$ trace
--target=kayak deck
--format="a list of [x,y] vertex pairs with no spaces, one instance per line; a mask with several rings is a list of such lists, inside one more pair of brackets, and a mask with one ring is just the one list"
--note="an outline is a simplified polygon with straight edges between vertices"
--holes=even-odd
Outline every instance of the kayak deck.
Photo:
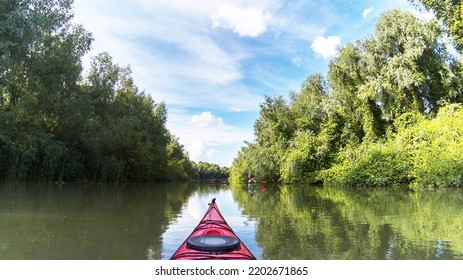
[[173,260],[245,260],[255,260],[255,257],[233,231],[220,212],[215,202],[215,197],[209,205],[209,207],[201,221],[170,259]]

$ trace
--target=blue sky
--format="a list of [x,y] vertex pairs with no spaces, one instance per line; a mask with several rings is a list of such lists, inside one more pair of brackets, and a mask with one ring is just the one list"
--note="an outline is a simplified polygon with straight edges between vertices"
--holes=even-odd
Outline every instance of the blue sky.
[[230,167],[244,141],[253,141],[253,124],[259,114],[259,106],[265,95],[287,97],[290,91],[298,91],[305,77],[318,72],[326,75],[328,62],[336,53],[338,47],[373,34],[376,21],[381,14],[391,8],[415,10],[406,0],[375,1],[323,0],[160,0],[74,0],[75,22],[82,24],[95,38],[92,50],[83,61],[88,68],[90,57],[105,50],[113,57],[113,61],[121,66],[131,66],[136,85],[153,97],[156,102],[165,102],[168,109],[167,127],[179,140],[194,161],[204,161]]

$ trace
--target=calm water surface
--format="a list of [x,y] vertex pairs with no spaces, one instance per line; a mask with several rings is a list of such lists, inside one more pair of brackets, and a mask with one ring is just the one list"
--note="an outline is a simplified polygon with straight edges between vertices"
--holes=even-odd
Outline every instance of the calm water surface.
[[49,185],[12,183],[0,183],[0,259],[125,259],[168,259],[197,224],[207,208],[207,204],[215,197],[222,213],[237,234],[259,259],[328,259],[341,260],[364,259],[463,259],[463,189],[453,189],[411,192],[399,189],[346,189],[327,187],[262,185],[251,191],[245,186],[213,186],[191,183],[128,185],[81,185],[75,184]]

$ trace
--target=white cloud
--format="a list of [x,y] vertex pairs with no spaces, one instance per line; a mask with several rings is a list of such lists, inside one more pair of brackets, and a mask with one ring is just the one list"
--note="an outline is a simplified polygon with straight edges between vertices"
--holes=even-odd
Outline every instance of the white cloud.
[[189,154],[189,156],[191,160],[196,162],[201,161],[203,161],[207,152],[207,146],[205,142],[201,140],[197,139],[187,146],[186,148]]
[[241,36],[257,37],[263,33],[267,30],[267,25],[272,18],[270,14],[261,10],[254,8],[242,8],[234,5],[228,4],[224,4],[219,8],[218,12],[213,14],[211,18],[212,22],[214,28],[221,27],[230,29]]
[[[85,28],[93,33],[95,40],[92,46],[92,50],[85,60],[88,68],[88,57],[107,50],[115,62],[123,66],[131,65],[135,81],[140,88],[153,95],[155,100],[164,101],[172,105],[185,105],[183,100],[190,99],[188,105],[193,106],[208,104],[197,98],[190,98],[184,95],[191,95],[191,89],[200,90],[204,96],[216,95],[216,86],[228,85],[241,79],[242,75],[240,63],[243,58],[243,53],[240,49],[226,50],[218,42],[209,36],[210,26],[210,15],[220,7],[212,0],[202,0],[200,5],[178,0],[156,1],[141,0],[122,2],[115,9],[112,1],[106,0],[97,1],[95,9],[92,1],[80,0],[75,2],[76,17],[75,22],[83,24]],[[185,84],[194,85],[189,91]],[[216,99],[217,103],[222,103],[220,99]]]
[[[221,118],[206,112],[192,116],[187,110],[177,109],[169,109],[169,115],[167,121],[167,127],[175,136],[180,138],[180,142],[188,152],[191,160],[198,162],[200,161],[216,163],[222,166],[230,166],[233,159],[242,145],[244,141],[252,141],[253,137],[253,130],[252,126],[253,120],[250,120],[251,125],[245,125],[236,123],[232,126],[225,123]],[[191,123],[194,118],[197,123]],[[238,114],[248,114],[246,113],[235,113]],[[199,126],[200,123],[204,125]]]
[[[135,82],[139,89],[151,94],[156,102],[165,101],[169,111],[167,127],[197,160],[223,163],[227,165],[245,141],[253,141],[253,120],[257,117],[258,107],[264,95],[273,95],[299,88],[300,82],[310,73],[326,66],[326,61],[305,62],[311,50],[327,60],[335,55],[342,40],[337,36],[326,36],[318,30],[325,27],[335,34],[343,34],[343,40],[359,39],[365,31],[350,28],[354,34],[350,37],[345,30],[345,26],[355,26],[355,22],[346,21],[345,15],[354,11],[335,11],[336,6],[332,2],[321,5],[315,1],[297,0],[293,1],[273,0],[235,0],[231,1],[203,0],[190,1],[180,0],[133,0],[116,2],[109,0],[74,0],[76,14],[75,21],[83,24],[86,29],[93,33],[95,40],[92,46],[92,55],[106,50],[120,66],[131,65]],[[406,0],[378,1],[374,6],[374,13],[405,4]],[[219,115],[220,110],[228,111],[226,120],[213,115],[209,110]],[[373,12],[365,9],[364,16],[371,17]],[[356,20],[360,18],[359,12],[355,11]],[[241,116],[235,120],[234,114]],[[258,40],[249,40],[249,36]]]
[[[218,157],[223,154],[223,150],[218,150],[212,147],[212,145],[201,139],[196,139],[185,148],[188,152],[190,160],[197,162],[201,161],[206,162],[217,162]],[[230,165],[231,162],[222,162],[218,165]]]
[[371,7],[366,9],[364,9],[362,15],[363,13],[363,18],[367,18],[371,13],[373,10],[373,8]]
[[329,59],[337,54],[337,47],[341,44],[341,40],[339,36],[331,36],[325,37],[318,35],[312,44],[311,47],[314,52],[320,55],[325,59]]
[[191,122],[199,127],[204,127],[219,126],[224,124],[222,118],[220,117],[216,117],[210,112],[204,112],[199,115],[193,115],[191,118]]

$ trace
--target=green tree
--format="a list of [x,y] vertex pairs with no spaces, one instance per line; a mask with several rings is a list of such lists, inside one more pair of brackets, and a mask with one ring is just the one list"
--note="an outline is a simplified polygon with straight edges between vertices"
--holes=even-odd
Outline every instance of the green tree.
[[269,166],[275,162],[267,162],[265,158],[261,158],[259,152],[265,150],[254,143],[250,143],[246,142],[246,145],[239,151],[237,156],[234,160],[231,167],[230,172],[231,181],[234,183],[240,183],[247,182],[248,179],[252,177],[258,177],[255,179],[262,179],[271,181],[278,180],[277,176],[273,173],[277,168],[274,166]]
[[195,164],[196,169],[199,174],[199,178],[202,180],[213,179],[228,179],[230,175],[230,169],[226,167],[222,167],[216,164],[212,163],[204,162],[201,161]]
[[333,59],[330,63],[328,77],[330,82],[333,86],[332,100],[335,110],[340,114],[346,116],[349,124],[347,132],[352,144],[358,144],[364,140],[375,140],[381,137],[385,132],[385,125],[379,105],[375,100],[375,96],[362,95],[361,91],[365,86],[367,80],[367,76],[364,50],[359,46],[349,44],[341,49],[339,56]]
[[462,12],[463,8],[463,3],[459,0],[408,0],[416,5],[416,6],[421,7],[429,11],[433,11],[436,16],[448,27],[448,31],[456,42],[456,46],[459,51],[463,51],[463,16]]
[[39,178],[49,180],[71,175],[80,167],[71,159],[75,149],[65,142],[75,139],[68,130],[82,124],[78,117],[74,118],[73,109],[78,107],[82,102],[77,84],[80,78],[81,66],[81,58],[89,49],[92,40],[91,35],[80,26],[72,24],[72,1],[58,0],[25,1],[8,0],[0,2],[0,113],[1,117],[0,132],[0,151],[3,155],[3,173],[6,178]]
[[359,98],[359,88],[365,83],[366,69],[363,64],[364,56],[358,42],[355,44],[348,44],[341,48],[338,55],[330,61],[328,73],[328,80],[332,90],[330,93],[330,101],[332,104],[332,110],[345,117],[348,124],[344,132],[344,137],[349,138],[352,144],[359,144],[365,136],[365,130],[376,131],[373,135],[380,135],[382,131],[381,122],[379,119],[376,123],[365,124],[365,119],[364,115],[366,110],[366,106],[365,101]]
[[[167,115],[164,103],[157,104],[148,96],[144,92],[140,92],[135,85],[131,75],[130,67],[123,68],[114,63],[108,53],[101,53],[92,60],[90,71],[86,80],[85,90],[90,98],[92,106],[92,115],[82,139],[88,152],[89,163],[95,172],[94,177],[105,179],[119,176],[132,180],[150,180],[173,179],[167,172],[169,156],[178,160],[178,154],[172,151],[174,143],[165,126]],[[170,155],[167,150],[169,143],[172,143]],[[181,174],[182,179],[185,174]]]
[[437,113],[438,101],[448,97],[449,87],[448,81],[451,76],[450,64],[451,60],[444,44],[438,42],[443,35],[436,22],[420,22],[413,14],[400,10],[391,10],[383,15],[376,24],[375,35],[361,44],[365,54],[365,60],[364,64],[367,68],[366,81],[359,89],[362,99],[370,98],[381,106],[383,118],[388,121],[392,121],[405,112],[430,113]]
[[193,164],[189,159],[188,154],[184,151],[184,147],[179,142],[178,138],[168,133],[170,140],[167,146],[167,154],[168,158],[167,169],[168,177],[169,179],[182,180],[195,179],[199,178],[199,175]]
[[326,82],[321,74],[317,74],[311,75],[302,84],[300,92],[291,94],[291,102],[290,109],[294,119],[295,125],[299,130],[310,131],[317,133],[319,132],[321,124],[326,121],[327,116],[326,112],[328,87]]
[[[330,61],[327,82],[318,74],[309,76],[303,84],[299,93],[292,93],[289,104],[281,97],[274,98],[266,97],[260,108],[260,114],[255,124],[255,143],[247,143],[232,166],[232,177],[241,178],[250,174],[265,174],[268,178],[281,179],[287,182],[298,180],[316,181],[320,179],[327,181],[331,178],[342,177],[347,174],[359,182],[376,185],[409,182],[412,164],[403,150],[382,144],[398,132],[394,124],[402,115],[411,113],[417,116],[435,117],[442,104],[462,101],[462,63],[449,52],[441,29],[436,21],[421,21],[411,13],[395,9],[387,12],[378,20],[374,34],[370,37],[342,47],[338,55]],[[382,164],[371,164],[377,160]],[[379,174],[376,179],[373,174]]]
[[436,22],[422,22],[410,13],[399,10],[392,10],[385,13],[377,22],[375,34],[366,40],[344,46],[341,50],[339,55],[330,62],[328,78],[333,88],[333,95],[336,107],[347,117],[358,138],[363,139],[364,135],[369,139],[375,140],[382,136],[394,119],[406,112],[429,113],[436,114],[439,100],[446,100],[452,102],[461,101],[461,91],[455,78],[461,76],[461,64],[451,56],[442,42],[442,33]]
[[296,132],[295,136],[292,140],[290,145],[286,152],[284,161],[281,168],[282,179],[286,182],[294,182],[306,181],[308,176],[320,168],[320,159],[317,153],[318,148],[323,145],[319,141],[318,137],[312,132],[299,130],[301,131]]
[[278,139],[284,142],[290,139],[295,129],[294,121],[289,107],[285,99],[281,96],[273,98],[266,95],[264,102],[260,104],[260,115],[254,125],[256,138],[259,144],[270,144]]
[[156,180],[196,178],[196,174],[183,148],[166,128],[167,112],[165,103],[156,103],[148,94],[139,90],[132,79],[130,67],[121,67],[113,62],[109,53],[101,53],[92,59],[90,69],[86,77],[82,78],[82,58],[90,49],[92,37],[82,26],[73,24],[72,0],[5,0],[0,3],[0,178],[12,179],[65,180]]
[[264,102],[260,106],[260,115],[254,125],[255,136],[257,145],[251,147],[248,151],[251,153],[247,160],[252,161],[252,167],[253,175],[259,177],[264,177],[268,180],[275,181],[279,180],[279,175],[281,160],[292,137],[296,127],[290,108],[282,96],[273,98],[266,95]]
[[345,120],[339,113],[334,113],[330,115],[328,120],[322,124],[320,132],[316,134],[310,131],[298,130],[292,139],[290,145],[286,151],[281,171],[282,177],[285,182],[299,181],[308,181],[312,183],[319,182],[318,171],[330,168],[333,163],[337,161],[337,155],[340,149],[347,144],[342,137],[345,126]]

